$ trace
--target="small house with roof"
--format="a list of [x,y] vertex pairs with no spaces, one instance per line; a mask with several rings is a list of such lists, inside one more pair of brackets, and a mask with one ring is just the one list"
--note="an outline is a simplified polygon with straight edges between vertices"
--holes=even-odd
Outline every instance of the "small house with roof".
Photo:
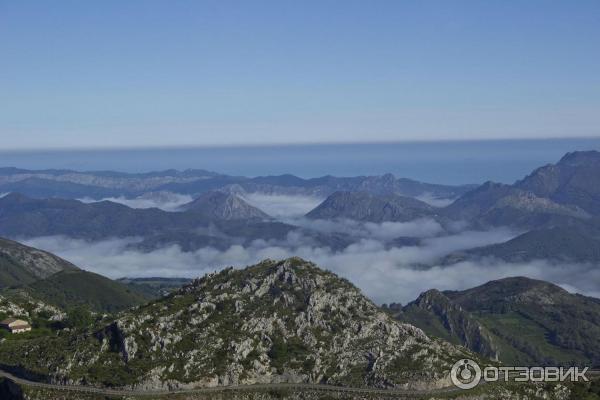
[[5,329],[14,334],[18,333],[22,333],[26,332],[31,331],[32,328],[28,322],[23,320],[13,318],[9,318],[0,322],[0,328]]

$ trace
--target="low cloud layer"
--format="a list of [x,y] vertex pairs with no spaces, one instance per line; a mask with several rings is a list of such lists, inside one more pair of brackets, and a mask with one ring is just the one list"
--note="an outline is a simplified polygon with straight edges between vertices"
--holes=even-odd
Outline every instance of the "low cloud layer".
[[[277,218],[298,218],[303,216],[321,203],[325,199],[317,197],[296,195],[275,195],[260,193],[249,193],[240,196],[248,203],[262,210],[271,216]],[[136,198],[114,197],[108,197],[101,199],[83,198],[77,199],[83,202],[88,203],[103,201],[109,201],[122,204],[132,208],[157,208],[167,211],[180,211],[183,205],[192,201],[193,196],[169,192],[150,192]]]
[[430,193],[426,192],[415,198],[426,203],[432,206],[441,208],[447,206],[456,200],[456,199],[443,198],[439,198],[434,196]]
[[168,192],[151,192],[139,197],[131,199],[123,197],[108,197],[100,200],[88,198],[82,198],[77,200],[87,203],[102,201],[109,201],[122,204],[131,208],[145,209],[150,208],[158,208],[165,211],[178,211],[181,206],[192,201],[193,200],[192,196]]
[[527,263],[508,263],[490,260],[479,262],[463,262],[450,266],[425,267],[425,263],[435,265],[435,260],[450,252],[503,240],[511,234],[503,229],[485,232],[463,232],[449,236],[423,239],[421,246],[407,246],[399,248],[387,248],[378,240],[361,239],[342,251],[334,252],[328,248],[309,246],[300,233],[294,232],[284,241],[277,243],[256,241],[249,246],[234,245],[223,252],[209,247],[192,252],[183,252],[175,245],[148,252],[141,252],[128,247],[139,239],[114,239],[91,243],[63,237],[42,237],[23,241],[27,244],[53,252],[84,268],[113,278],[161,276],[168,277],[196,277],[229,266],[241,267],[253,264],[267,258],[280,259],[292,256],[300,256],[349,279],[377,303],[398,302],[406,303],[413,300],[422,292],[432,288],[444,290],[460,290],[479,285],[491,280],[512,276],[523,276],[550,281],[560,285],[570,291],[600,297],[600,270],[590,265],[557,263],[540,260]]
[[[303,216],[323,200],[314,197],[256,194],[244,194],[245,200],[276,218],[304,229],[291,232],[285,240],[266,242],[258,239],[248,246],[234,245],[223,251],[208,247],[187,253],[174,245],[147,252],[138,251],[133,246],[142,239],[133,238],[105,240],[91,243],[86,241],[57,236],[23,240],[26,244],[53,252],[83,268],[112,278],[161,276],[166,277],[197,277],[229,266],[242,267],[254,264],[266,258],[280,259],[292,256],[300,256],[349,279],[377,303],[390,302],[408,303],[428,289],[459,290],[476,286],[491,280],[512,276],[523,276],[550,281],[560,285],[570,291],[600,297],[600,270],[584,264],[558,264],[542,260],[515,264],[490,260],[479,262],[463,262],[450,266],[437,265],[442,257],[452,252],[507,241],[518,234],[506,229],[497,229],[486,231],[469,231],[459,222],[448,227],[450,234],[435,220],[427,218],[406,222],[365,223],[349,220],[310,220]],[[157,207],[169,211],[175,211],[182,205],[192,200],[191,196],[163,193],[154,193],[135,199],[114,198],[106,199],[137,208]],[[341,233],[355,242],[341,251],[337,251],[315,244],[314,237],[304,236],[307,230],[328,234]],[[400,237],[420,238],[419,246],[389,247],[393,240]],[[438,199],[427,198],[427,202],[435,204]]]
[[404,236],[422,238],[435,236],[445,231],[438,222],[429,218],[424,218],[406,222],[381,222],[383,223],[362,222],[351,220],[316,220],[304,218],[283,220],[287,223],[327,234],[336,233],[343,233],[356,238],[370,238],[378,240],[389,240]]
[[250,193],[240,196],[250,204],[260,209],[270,215],[276,218],[291,218],[303,216],[321,203],[324,199],[317,197],[293,195],[273,195],[261,193]]

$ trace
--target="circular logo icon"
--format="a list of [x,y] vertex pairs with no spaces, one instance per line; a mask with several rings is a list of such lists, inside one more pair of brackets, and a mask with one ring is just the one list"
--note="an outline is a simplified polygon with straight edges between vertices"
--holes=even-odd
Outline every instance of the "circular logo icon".
[[468,359],[464,359],[455,363],[450,372],[452,383],[460,389],[471,389],[478,385],[482,377],[482,372],[480,367],[475,361]]

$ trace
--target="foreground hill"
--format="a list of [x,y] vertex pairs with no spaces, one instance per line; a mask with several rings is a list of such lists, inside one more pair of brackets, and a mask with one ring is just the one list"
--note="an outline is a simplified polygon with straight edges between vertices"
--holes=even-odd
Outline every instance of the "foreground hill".
[[166,297],[122,315],[119,319],[91,330],[0,346],[0,364],[21,373],[52,381],[143,388],[176,388],[240,384],[290,382],[324,383],[365,387],[436,387],[449,385],[447,374],[452,364],[467,353],[445,342],[431,339],[415,327],[395,321],[362,295],[359,290],[348,282],[301,259],[289,259],[281,262],[267,261],[242,270],[228,269],[202,278]]
[[600,299],[571,294],[557,286],[546,282],[517,277],[493,281],[481,286],[463,291],[430,291],[423,294],[396,314],[399,319],[416,325],[429,333],[466,346],[488,357],[497,357],[509,365],[577,365],[600,366]]
[[401,222],[411,221],[416,219],[435,215],[435,208],[421,201],[412,198],[395,195],[375,195],[365,192],[335,192],[318,206],[306,215],[310,219],[349,219],[367,222],[382,222],[386,221]]
[[40,279],[46,278],[58,272],[65,271],[73,271],[79,269],[67,261],[47,252],[27,246],[11,240],[0,238],[0,288],[9,286],[13,286],[30,283]]

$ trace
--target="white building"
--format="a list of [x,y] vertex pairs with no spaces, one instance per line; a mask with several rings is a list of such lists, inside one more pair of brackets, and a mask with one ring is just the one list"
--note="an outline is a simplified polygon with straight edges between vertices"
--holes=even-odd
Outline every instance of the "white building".
[[32,328],[28,322],[23,320],[12,318],[7,319],[0,322],[0,328],[3,328],[14,334],[15,333],[21,333],[31,331]]

